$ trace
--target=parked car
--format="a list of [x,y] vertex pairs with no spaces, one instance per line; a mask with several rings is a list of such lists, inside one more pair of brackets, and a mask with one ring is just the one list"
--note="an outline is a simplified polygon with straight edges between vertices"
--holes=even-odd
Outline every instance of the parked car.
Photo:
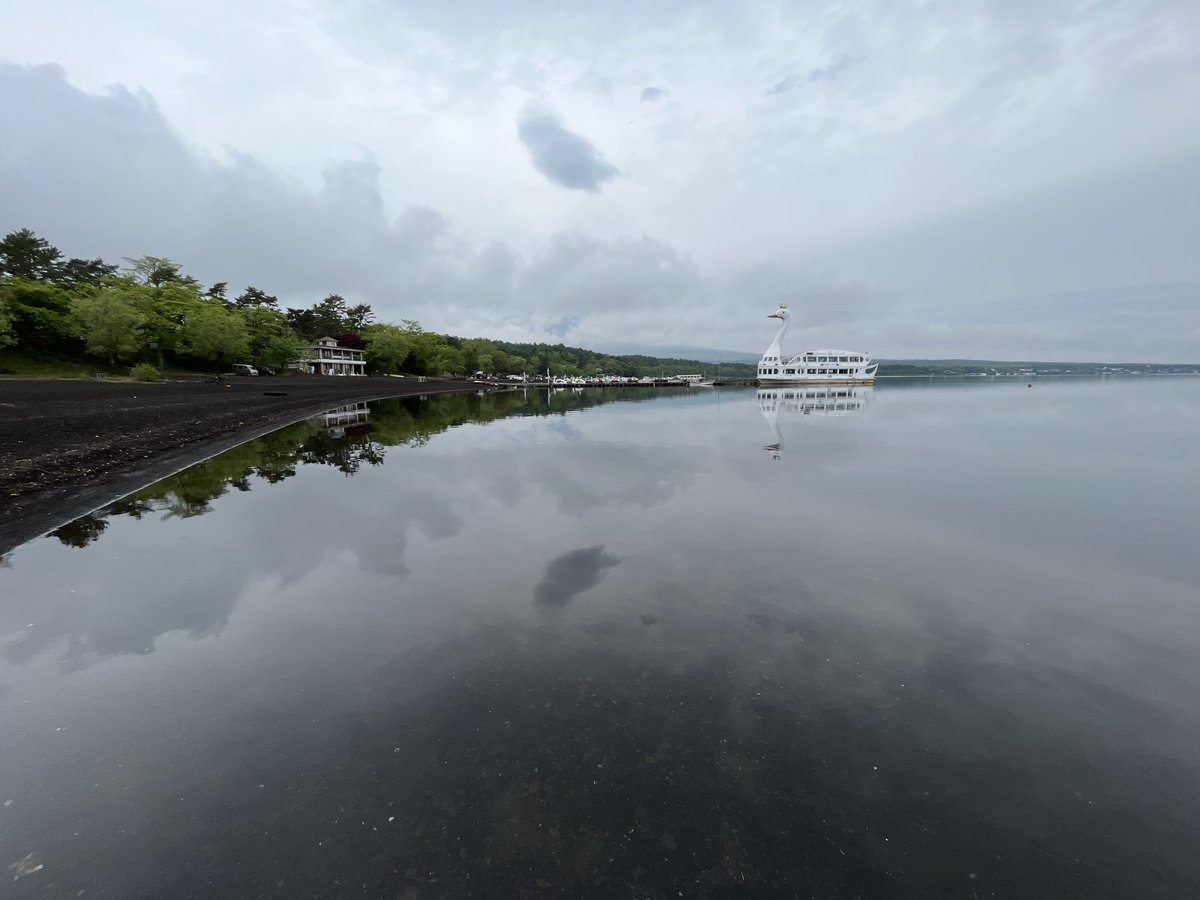
[[248,364],[234,364],[232,367],[233,374],[239,376],[258,376],[259,372],[255,367]]
[[260,376],[275,376],[276,374],[275,370],[267,366],[261,365],[256,366],[257,371]]

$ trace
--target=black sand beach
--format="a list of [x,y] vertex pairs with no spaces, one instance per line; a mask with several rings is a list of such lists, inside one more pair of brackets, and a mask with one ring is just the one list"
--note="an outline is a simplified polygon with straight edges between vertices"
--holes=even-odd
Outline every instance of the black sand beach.
[[388,378],[325,378],[291,376],[275,378],[234,378],[225,383],[184,382],[144,383],[67,380],[0,380],[0,553],[113,499],[191,463],[294,420],[349,402],[417,394],[433,394],[479,389],[463,382]]

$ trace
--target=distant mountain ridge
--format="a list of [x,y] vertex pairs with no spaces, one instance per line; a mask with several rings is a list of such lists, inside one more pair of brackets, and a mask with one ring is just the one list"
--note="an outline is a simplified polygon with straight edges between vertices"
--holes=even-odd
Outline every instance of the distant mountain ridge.
[[[1191,367],[1198,364],[1185,362],[1154,364],[1132,361],[1101,362],[1029,360],[1008,360],[957,358],[876,358],[874,360],[884,366],[931,367],[988,367],[1004,369],[1025,368],[1069,367],[1092,370],[1106,367],[1141,366],[1151,365],[1160,368]],[[692,360],[708,363],[757,363],[762,353],[682,345],[649,345],[629,343],[614,343],[595,346],[595,351],[617,355],[637,355],[650,357]]]
[[621,342],[596,345],[593,349],[599,352],[618,356],[632,355],[691,360],[710,363],[726,362],[737,363],[756,363],[761,358],[761,353],[700,347],[685,345],[648,345]]

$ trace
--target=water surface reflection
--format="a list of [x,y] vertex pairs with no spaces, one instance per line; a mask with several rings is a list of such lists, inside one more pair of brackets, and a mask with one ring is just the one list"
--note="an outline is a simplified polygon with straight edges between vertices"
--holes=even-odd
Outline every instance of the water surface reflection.
[[780,425],[780,416],[786,419],[796,416],[837,416],[862,413],[873,399],[874,387],[857,385],[827,386],[795,386],[756,388],[756,399],[758,406],[774,437],[774,441],[764,447],[775,461],[782,459],[785,442]]
[[1166,384],[876,391],[867,414],[782,420],[798,430],[782,467],[762,455],[759,398],[753,393],[642,395],[640,404],[573,394],[494,397],[398,401],[294,426],[166,481],[69,530],[18,549],[0,578],[0,858],[12,896],[631,897],[1182,897],[1200,894],[1200,868],[1190,847],[1198,825],[1200,584],[1187,527],[1200,487],[1178,478],[1200,433],[1193,413],[1200,385]]

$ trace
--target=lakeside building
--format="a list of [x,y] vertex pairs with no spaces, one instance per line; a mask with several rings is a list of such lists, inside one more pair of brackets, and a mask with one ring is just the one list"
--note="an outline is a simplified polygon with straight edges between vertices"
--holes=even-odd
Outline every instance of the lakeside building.
[[319,375],[334,375],[365,376],[364,351],[338,345],[336,339],[329,337],[322,337],[314,344],[302,349],[304,356],[298,360],[297,367],[303,372]]

